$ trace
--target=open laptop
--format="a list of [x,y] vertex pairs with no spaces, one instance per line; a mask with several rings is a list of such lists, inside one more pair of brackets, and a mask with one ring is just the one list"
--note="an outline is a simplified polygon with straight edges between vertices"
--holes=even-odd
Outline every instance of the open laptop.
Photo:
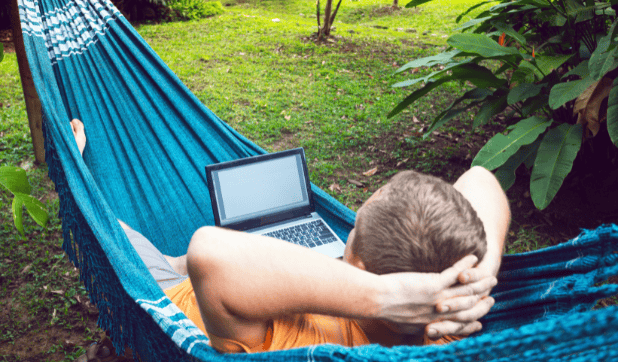
[[216,226],[274,237],[308,247],[323,254],[336,258],[343,256],[345,245],[327,224],[315,211],[304,152],[302,148],[289,150],[206,166],[206,173]]

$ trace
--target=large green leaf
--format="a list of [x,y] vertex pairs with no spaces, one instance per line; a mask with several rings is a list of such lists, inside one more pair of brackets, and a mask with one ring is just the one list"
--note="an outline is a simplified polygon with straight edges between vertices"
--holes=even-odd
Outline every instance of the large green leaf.
[[476,4],[467,9],[467,10],[459,15],[456,19],[456,23],[459,23],[463,17],[470,13],[470,12],[483,5],[494,2],[493,0],[487,0],[489,1],[484,1]]
[[3,47],[3,43],[0,43],[0,63],[3,60],[4,56]]
[[521,34],[514,30],[513,26],[505,23],[496,21],[497,22],[492,22],[495,28],[500,32],[502,32],[517,40],[520,44],[526,44],[526,38]]
[[0,185],[4,186],[8,190],[13,194],[17,193],[21,193],[30,194],[31,188],[26,175],[26,171],[18,167],[6,166],[2,166],[0,169]]
[[470,81],[474,85],[479,88],[501,87],[507,83],[505,79],[501,79],[496,77],[493,72],[486,68],[477,64],[466,64],[452,69],[452,74],[454,78]]
[[618,146],[618,77],[613,82],[608,98],[607,121],[607,128],[611,139],[614,145]]
[[491,90],[482,88],[475,88],[468,91],[462,96],[451,103],[441,114],[436,117],[436,119],[440,118],[446,111],[452,108],[460,103],[465,100],[481,101],[496,92]]
[[563,27],[567,20],[562,14],[555,14],[555,15],[551,17],[550,22],[551,25],[554,26]]
[[528,4],[533,5],[537,7],[544,8],[549,8],[550,6],[547,2],[546,0],[522,0],[521,3],[522,4]]
[[526,82],[531,83],[535,80],[534,79],[527,76],[531,73],[535,75],[539,80],[543,79],[546,75],[547,74],[542,73],[535,65],[528,61],[524,60],[520,62],[518,71],[523,72],[526,74]]
[[575,67],[568,72],[563,75],[562,78],[563,79],[567,77],[572,75],[576,75],[580,77],[580,78],[584,78],[589,75],[589,71],[588,66],[589,60],[584,60]]
[[431,66],[439,64],[446,64],[451,62],[453,57],[454,57],[462,52],[458,50],[450,50],[452,51],[445,52],[432,56],[416,59],[406,64],[398,69],[395,73],[399,73],[411,68],[415,68],[423,66]]
[[536,207],[541,210],[545,209],[556,195],[566,177],[572,169],[573,162],[581,146],[582,134],[582,124],[570,125],[565,123],[557,127],[548,131],[540,144],[531,177],[530,187],[531,197]]
[[513,84],[524,83],[534,83],[536,79],[535,78],[535,74],[532,68],[520,67],[520,68],[513,71],[511,78],[511,83]]
[[470,20],[455,29],[455,31],[459,31],[467,29],[472,27],[478,24],[488,21],[488,20],[493,18],[495,16],[488,16],[486,17],[478,18]]
[[603,53],[609,50],[610,45],[612,40],[616,35],[615,33],[617,29],[618,19],[614,21],[614,22],[610,28],[607,35],[606,35],[600,39],[594,52],[592,56],[590,57],[593,57],[595,53]]
[[490,170],[492,170],[502,165],[513,155],[518,151],[520,147],[534,142],[547,128],[551,124],[551,120],[547,120],[539,117],[534,116],[518,122],[514,129],[506,136],[500,133],[497,134],[487,142],[483,148],[479,151],[472,163],[472,167],[478,165]]
[[516,177],[516,171],[518,167],[529,159],[536,157],[536,153],[543,138],[537,138],[534,142],[528,145],[524,145],[501,166],[495,171],[495,175],[504,191],[506,191],[515,183]]
[[398,88],[405,87],[416,84],[422,82],[428,82],[440,75],[441,75],[452,69],[460,66],[471,61],[469,59],[461,62],[454,62],[447,65],[442,69],[437,71],[433,72],[426,76],[413,79],[406,80],[395,84],[391,87]]
[[618,49],[618,48],[613,48],[612,50],[602,53],[598,53],[595,51],[590,58],[588,68],[589,66],[590,75],[594,80],[598,80],[602,78],[606,74],[610,71],[618,67],[618,63],[615,59]]
[[595,10],[594,6],[587,6],[587,7],[577,12],[576,21],[575,19],[575,24],[591,20],[594,18],[594,14]]
[[497,42],[483,34],[469,34],[456,34],[451,36],[447,41],[448,44],[455,48],[465,52],[477,54],[484,57],[493,57],[505,55],[517,55],[521,56],[517,49],[513,47],[506,47],[500,46]]
[[576,0],[565,0],[563,1],[567,15],[572,17],[577,16],[578,13],[586,10],[586,7],[578,1]]
[[23,201],[16,197],[13,200],[12,204],[12,208],[14,223],[17,229],[23,237],[24,235],[23,220]]
[[[494,93],[494,91],[481,88],[475,88],[469,91],[468,91],[461,97],[452,102],[447,108],[435,117],[427,131],[423,136],[425,138],[434,130],[441,126],[478,103]],[[466,106],[456,109],[452,108],[466,100],[470,100],[474,101]]]
[[43,227],[45,227],[48,221],[49,217],[45,206],[42,202],[30,195],[21,193],[15,193],[14,204],[16,201],[20,204],[23,204],[31,217],[33,218],[35,222]]
[[549,105],[552,109],[556,109],[563,105],[567,102],[572,100],[576,98],[580,95],[591,85],[596,81],[590,76],[588,76],[582,79],[570,81],[557,84],[551,89],[549,97]]
[[548,95],[541,94],[536,97],[525,100],[521,108],[522,115],[525,116],[531,115],[546,106],[548,102]]
[[507,103],[510,105],[514,104],[518,102],[523,101],[529,98],[537,96],[543,88],[544,84],[539,84],[523,83],[518,85],[514,88],[510,90],[507,99]]
[[431,1],[433,0],[412,0],[404,7],[409,8],[410,8],[418,6],[426,3]]
[[545,76],[547,75],[570,59],[574,54],[566,54],[568,55],[554,56],[545,56],[537,55],[535,58],[536,64],[538,68]]
[[495,12],[500,9],[503,8],[511,6],[519,5],[523,4],[521,0],[516,0],[518,1],[512,1],[510,2],[506,1],[491,7],[489,10],[491,11],[489,12]]
[[497,95],[487,100],[479,110],[474,118],[472,127],[473,129],[481,125],[485,124],[495,115],[501,112],[506,108],[507,104],[506,100],[507,96],[506,94],[502,95]]
[[441,113],[440,116],[435,119],[434,120],[431,125],[428,129],[423,136],[423,138],[427,138],[433,131],[457,116],[468,109],[468,107],[461,107],[463,108],[450,109],[446,111]]
[[389,113],[387,117],[391,118],[406,108],[415,101],[423,96],[427,94],[432,90],[441,85],[447,82],[455,80],[452,76],[448,76],[439,79],[435,81],[428,82],[424,87],[420,89],[415,91],[409,95],[401,102]]

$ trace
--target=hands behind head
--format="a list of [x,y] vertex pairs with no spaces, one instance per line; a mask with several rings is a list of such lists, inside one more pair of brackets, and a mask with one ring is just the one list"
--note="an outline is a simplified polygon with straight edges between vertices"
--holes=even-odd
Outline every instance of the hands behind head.
[[433,273],[402,273],[386,274],[381,276],[389,286],[389,293],[384,299],[381,310],[376,317],[387,322],[400,333],[417,334],[420,328],[425,328],[430,338],[438,338],[445,335],[466,335],[480,330],[482,326],[478,319],[486,315],[494,304],[494,299],[486,296],[498,281],[494,276],[473,268],[477,261],[476,256],[467,256],[448,269],[439,274]]

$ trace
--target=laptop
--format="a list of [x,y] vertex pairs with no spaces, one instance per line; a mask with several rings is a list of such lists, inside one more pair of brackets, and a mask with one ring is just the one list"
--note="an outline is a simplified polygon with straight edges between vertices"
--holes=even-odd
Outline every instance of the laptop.
[[288,150],[205,166],[215,225],[230,229],[274,237],[308,247],[323,254],[336,258],[343,256],[345,245],[321,217],[316,213],[310,185],[304,151],[302,148]]

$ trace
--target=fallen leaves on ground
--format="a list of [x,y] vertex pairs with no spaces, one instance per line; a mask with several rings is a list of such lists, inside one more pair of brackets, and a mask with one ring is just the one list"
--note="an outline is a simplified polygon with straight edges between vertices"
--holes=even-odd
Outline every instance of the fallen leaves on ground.
[[371,176],[375,174],[376,174],[377,170],[378,172],[378,167],[374,167],[376,168],[373,168],[363,173],[363,175],[367,176]]
[[348,179],[348,182],[358,187],[364,187],[364,184],[362,182],[350,179]]
[[333,192],[341,193],[341,189],[339,185],[340,184],[334,183],[330,185],[329,188],[330,191]]

